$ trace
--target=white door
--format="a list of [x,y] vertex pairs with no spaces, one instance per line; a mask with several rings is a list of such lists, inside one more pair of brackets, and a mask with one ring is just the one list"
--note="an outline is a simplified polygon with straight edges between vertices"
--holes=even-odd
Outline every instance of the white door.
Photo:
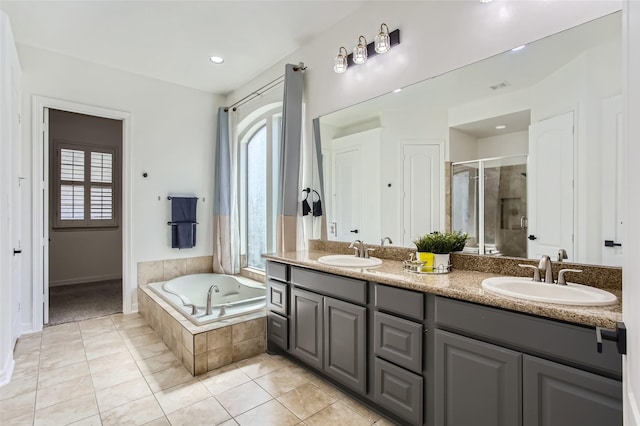
[[574,229],[574,192],[573,188],[574,168],[574,122],[573,111],[532,124],[529,129],[528,204],[528,258],[538,258],[542,255],[549,255],[552,259],[556,257],[559,249],[563,249],[567,251],[569,261],[576,261],[573,241]]
[[358,238],[366,243],[378,242],[381,238],[380,219],[380,129],[372,129],[332,140],[333,199],[334,215],[329,221],[335,223],[336,233],[336,239],[340,241],[352,241]]
[[12,92],[12,108],[13,114],[11,124],[12,145],[11,150],[11,212],[11,235],[13,246],[12,271],[12,319],[11,334],[13,346],[20,334],[22,275],[22,262],[24,258],[22,251],[22,199],[21,195],[23,178],[21,167],[22,162],[21,125],[21,111],[20,70],[15,65],[11,70]]
[[361,216],[360,184],[361,170],[361,151],[359,147],[341,150],[334,152],[334,202],[336,230],[336,236],[338,241],[347,241],[357,239],[361,239],[360,235],[362,228],[360,220]]
[[622,143],[623,139],[622,96],[616,96],[603,101],[603,129],[602,139],[603,143],[602,156],[603,167],[602,172],[602,264],[610,266],[623,266],[623,248],[624,226],[623,215],[624,201],[622,192],[624,175],[623,170],[623,148]]
[[412,247],[414,240],[423,235],[436,231],[443,231],[442,227],[441,200],[442,191],[441,177],[443,164],[442,153],[442,147],[440,143],[430,144],[411,144],[407,143],[402,145],[401,169],[402,177],[402,244],[406,247]]
[[[42,130],[43,158],[48,160],[43,161],[43,169],[40,190],[43,205],[42,228],[39,232],[40,242],[40,246],[34,248],[42,251],[41,254],[43,260],[41,273],[43,286],[42,292],[43,296],[42,300],[43,318],[43,324],[49,324],[49,212],[49,193],[48,189],[49,163],[49,108],[44,108],[43,115],[43,126]],[[33,309],[40,309],[36,305]]]

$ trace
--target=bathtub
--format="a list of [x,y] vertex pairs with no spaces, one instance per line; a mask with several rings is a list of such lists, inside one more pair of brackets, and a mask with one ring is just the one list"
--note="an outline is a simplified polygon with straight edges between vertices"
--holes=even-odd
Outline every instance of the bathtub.
[[[196,325],[201,325],[262,310],[266,305],[266,288],[258,282],[239,276],[208,273],[189,275],[178,277],[165,282],[149,284],[152,290],[175,308]],[[213,312],[209,315],[206,314],[207,294],[213,284],[219,291],[212,291],[211,307]],[[192,315],[193,310],[198,311]]]

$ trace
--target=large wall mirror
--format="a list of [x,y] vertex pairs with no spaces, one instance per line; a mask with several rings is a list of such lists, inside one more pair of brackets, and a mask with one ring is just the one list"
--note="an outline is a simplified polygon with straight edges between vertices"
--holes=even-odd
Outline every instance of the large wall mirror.
[[318,162],[324,183],[314,182],[315,188],[324,188],[325,230],[328,240],[349,241],[359,239],[376,245],[384,237],[390,237],[395,246],[413,247],[412,241],[422,234],[451,229],[469,233],[468,250],[479,254],[537,258],[544,253],[555,258],[564,251],[568,261],[618,266],[622,264],[623,228],[619,197],[622,174],[620,164],[622,70],[621,13],[615,13],[465,67],[321,117],[319,121],[322,158]]

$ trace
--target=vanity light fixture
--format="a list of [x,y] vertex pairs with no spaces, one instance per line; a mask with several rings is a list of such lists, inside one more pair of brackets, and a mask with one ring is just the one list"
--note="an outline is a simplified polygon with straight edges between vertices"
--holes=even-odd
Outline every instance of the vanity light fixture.
[[391,44],[388,27],[385,23],[381,23],[380,31],[375,38],[374,46],[377,53],[385,53],[391,48]]
[[[340,47],[338,55],[334,59],[333,71],[337,73],[343,73],[351,66],[365,63],[369,59],[381,53],[385,53],[392,47],[400,44],[400,30],[398,29],[389,32],[387,25],[383,23],[380,28],[380,32],[375,41],[367,44],[365,36],[359,36],[358,43],[354,49],[353,53],[349,54],[344,47]],[[381,45],[385,43],[389,46],[382,52],[377,51],[378,40],[381,35],[388,35],[388,41],[382,40]]]
[[211,62],[215,64],[220,64],[224,63],[224,59],[222,57],[216,56],[211,56],[210,59]]
[[366,62],[367,58],[367,42],[365,37],[361,35],[358,40],[358,43],[354,49],[353,56],[353,62],[356,64],[362,64]]
[[345,47],[340,47],[338,55],[334,58],[334,72],[339,73],[344,73],[348,67],[348,61],[347,59],[348,55],[347,51]]

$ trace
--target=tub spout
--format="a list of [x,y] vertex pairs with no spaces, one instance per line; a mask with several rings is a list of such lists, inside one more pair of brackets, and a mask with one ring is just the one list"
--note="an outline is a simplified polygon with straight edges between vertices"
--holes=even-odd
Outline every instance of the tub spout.
[[220,291],[217,285],[213,284],[215,285],[211,285],[209,289],[207,294],[206,315],[211,315],[212,313],[212,295],[215,290],[215,293],[219,293]]

